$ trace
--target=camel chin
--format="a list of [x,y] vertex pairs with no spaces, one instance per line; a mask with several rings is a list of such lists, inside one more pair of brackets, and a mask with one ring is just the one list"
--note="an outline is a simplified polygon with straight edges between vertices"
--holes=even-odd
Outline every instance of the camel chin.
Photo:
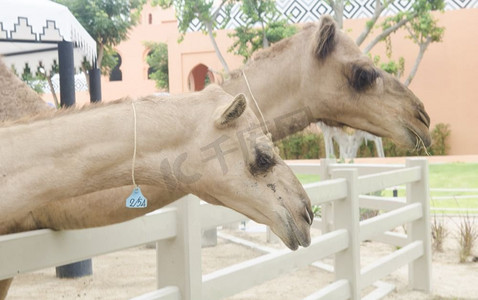
[[276,209],[276,216],[279,220],[275,221],[270,227],[273,232],[277,235],[288,248],[294,251],[298,249],[299,246],[305,247],[309,246],[311,242],[310,229],[314,216],[312,212],[305,211],[303,215],[305,217],[298,219],[298,222],[293,218],[291,213],[286,209]]
[[406,125],[396,126],[397,131],[395,134],[391,134],[388,132],[377,132],[379,131],[363,127],[350,125],[345,123],[343,123],[328,119],[321,119],[317,121],[319,121],[330,127],[344,128],[348,127],[354,130],[361,130],[373,135],[383,138],[389,138],[393,140],[398,146],[412,150],[413,149],[418,149],[424,147],[429,147],[432,143],[432,142],[428,126],[430,126],[424,121],[419,122],[418,126]]

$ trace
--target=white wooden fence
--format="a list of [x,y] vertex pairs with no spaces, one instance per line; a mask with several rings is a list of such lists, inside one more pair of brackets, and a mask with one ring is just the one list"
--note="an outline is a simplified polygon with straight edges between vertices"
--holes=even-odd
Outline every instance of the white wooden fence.
[[[247,220],[243,215],[222,207],[200,204],[199,199],[190,195],[165,208],[137,219],[119,224],[98,228],[56,232],[49,230],[43,230],[0,236],[0,280],[20,274],[54,266],[62,265],[95,256],[151,242],[157,241],[157,290],[134,299],[171,299],[209,300],[220,299],[237,293],[299,267],[308,265],[330,255],[335,255],[335,281],[305,299],[359,299],[362,290],[400,267],[409,264],[409,284],[414,289],[430,291],[431,274],[431,260],[427,161],[423,159],[407,159],[406,165],[380,165],[336,164],[324,159],[320,165],[302,164],[290,165],[297,174],[321,174],[322,178],[331,179],[305,185],[313,204],[325,206],[333,202],[333,209],[323,209],[322,227],[326,233],[313,239],[311,245],[298,251],[281,250],[205,275],[201,271],[201,230],[207,230],[224,224]],[[360,268],[360,243],[365,240],[378,240],[401,246],[398,250],[365,267]],[[400,201],[395,198],[377,198],[365,194],[406,183],[407,191],[406,201]],[[359,222],[359,207],[379,209],[385,212],[373,218]],[[407,235],[388,232],[392,229],[407,223]]]
[[[436,214],[452,216],[460,216],[460,214],[478,215],[478,208],[462,207],[459,205],[462,200],[469,200],[478,201],[478,188],[437,188],[429,187],[431,204],[430,210],[432,214]],[[451,207],[445,207],[439,202],[448,200],[454,200],[457,205],[449,206]],[[400,190],[405,189],[405,187],[393,187],[386,190]],[[435,195],[439,193],[439,196]]]

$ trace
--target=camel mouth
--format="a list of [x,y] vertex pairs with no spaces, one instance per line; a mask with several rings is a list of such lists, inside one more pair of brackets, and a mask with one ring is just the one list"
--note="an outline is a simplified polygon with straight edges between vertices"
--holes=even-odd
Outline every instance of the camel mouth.
[[301,246],[304,247],[308,247],[311,242],[310,231],[308,226],[306,232],[301,231],[292,219],[290,219],[289,222],[289,232],[288,239],[286,240],[282,239],[285,245],[290,249],[294,251],[298,249],[300,245]]
[[406,126],[407,134],[408,132],[409,142],[409,148],[412,148],[417,151],[421,149],[425,149],[431,145],[432,141],[431,142],[431,137],[428,133],[428,132],[421,134],[420,134],[414,129],[410,127]]
[[303,247],[307,247],[311,244],[310,227],[314,217],[312,211],[305,210],[304,214],[300,216],[301,218],[298,223],[290,212],[286,208],[286,215],[279,214],[280,221],[278,222],[279,226],[271,226],[272,231],[278,236],[279,236],[285,245],[290,249],[294,251],[298,249],[300,245]]
[[431,137],[429,132],[430,124],[430,118],[426,111],[425,111],[423,107],[419,107],[416,111],[416,122],[409,125],[405,124],[404,126],[406,129],[410,142],[409,147],[416,150],[425,149],[432,144]]
[[[224,202],[209,194],[202,197],[202,199],[212,204],[214,204],[228,207],[237,211],[240,213],[245,215],[252,220],[258,223],[268,225],[273,232],[277,235],[288,248],[294,251],[300,247],[298,246],[307,247],[311,244],[310,227],[314,219],[314,214],[310,205],[305,205],[303,208],[302,213],[295,214],[285,206],[281,205],[277,206],[274,210],[269,213],[255,209],[248,212],[227,206]],[[305,202],[303,199],[301,202]]]

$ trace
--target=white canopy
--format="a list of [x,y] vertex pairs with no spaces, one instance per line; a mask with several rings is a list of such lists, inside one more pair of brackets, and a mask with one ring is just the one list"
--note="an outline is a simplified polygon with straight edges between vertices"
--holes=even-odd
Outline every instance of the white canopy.
[[17,71],[21,72],[27,62],[33,71],[41,62],[46,71],[50,71],[54,61],[58,62],[57,43],[63,41],[75,42],[75,67],[79,67],[85,57],[92,64],[96,57],[96,43],[66,7],[54,2],[46,0],[0,0],[0,54],[8,66],[14,65]]

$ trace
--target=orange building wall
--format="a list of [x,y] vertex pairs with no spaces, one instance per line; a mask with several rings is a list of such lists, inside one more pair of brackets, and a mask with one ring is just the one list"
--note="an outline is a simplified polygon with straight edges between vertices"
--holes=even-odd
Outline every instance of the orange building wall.
[[[431,118],[431,127],[438,123],[445,123],[450,124],[451,134],[449,138],[450,154],[478,154],[478,80],[477,76],[478,62],[478,9],[461,9],[434,14],[439,20],[439,25],[446,27],[443,42],[439,43],[433,43],[428,47],[417,73],[409,87],[424,103],[427,111]],[[394,57],[404,56],[406,61],[405,74],[409,73],[419,49],[411,40],[407,39],[405,31],[398,31],[392,41]],[[347,20],[343,26],[353,37],[357,36],[364,23],[364,20]],[[372,55],[379,54],[384,58],[384,47],[383,43],[372,49]]]
[[451,147],[450,154],[478,154],[478,148],[478,30],[478,9],[468,9],[464,10],[450,11],[439,17],[446,29],[443,43],[430,46],[430,50],[426,54],[418,73],[411,85],[411,89],[423,100],[432,119],[432,124],[440,123],[449,123],[451,127],[450,143]]
[[[444,39],[442,43],[431,44],[410,87],[423,102],[432,119],[432,126],[438,123],[447,123],[451,125],[450,154],[478,154],[478,80],[476,75],[478,68],[478,9],[461,9],[437,14],[440,25],[446,28]],[[102,81],[103,99],[108,100],[127,96],[136,97],[158,92],[153,81],[147,79],[148,66],[145,59],[148,51],[144,45],[144,41],[164,42],[168,44],[170,93],[188,92],[188,77],[192,69],[201,63],[216,71],[221,71],[222,67],[214,52],[208,36],[200,32],[189,32],[181,44],[176,43],[179,37],[174,11],[146,6],[142,13],[142,21],[130,34],[130,39],[118,45],[117,50],[122,57],[122,66],[123,80],[119,82],[110,82],[105,76]],[[405,57],[406,63],[405,74],[408,74],[418,52],[418,47],[405,37],[405,31],[397,33],[393,39],[393,52]],[[231,70],[239,67],[242,63],[242,58],[226,52],[231,43],[226,31],[218,31],[216,38],[217,42]],[[344,29],[353,37],[357,36],[365,23],[364,19],[345,20]],[[79,103],[89,101],[86,92],[77,95]],[[383,58],[383,44],[372,50],[373,54],[380,54]],[[148,24],[149,14],[152,14],[152,24]]]

